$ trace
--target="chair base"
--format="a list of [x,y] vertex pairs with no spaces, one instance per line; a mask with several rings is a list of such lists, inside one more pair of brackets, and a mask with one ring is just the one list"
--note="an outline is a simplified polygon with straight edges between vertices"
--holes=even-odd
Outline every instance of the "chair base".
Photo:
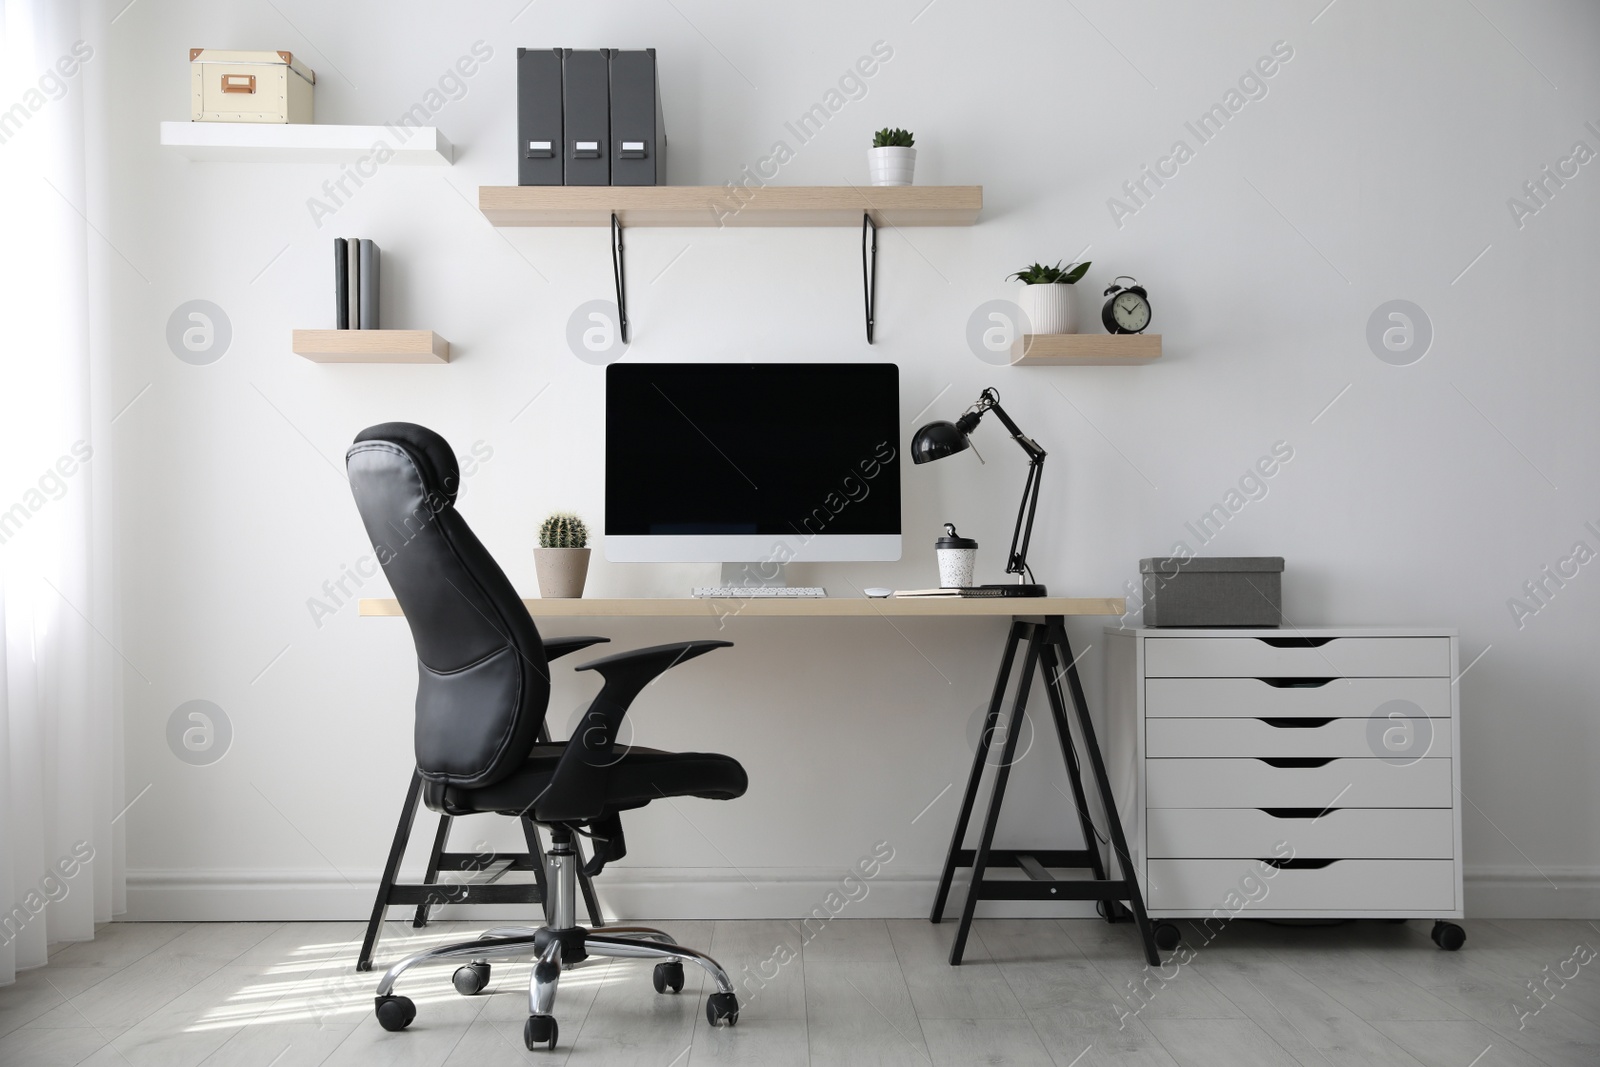
[[656,960],[652,979],[657,993],[678,993],[684,986],[683,962],[698,964],[711,978],[717,989],[707,997],[706,1012],[710,1025],[736,1025],[740,1008],[731,980],[725,969],[711,956],[678,944],[667,932],[647,927],[606,927],[603,932],[582,927],[558,928],[498,927],[473,940],[419,952],[397,962],[382,977],[375,992],[375,1014],[385,1030],[402,1030],[415,1018],[416,1008],[409,998],[392,993],[399,975],[419,964],[456,960],[468,961],[455,975],[456,990],[470,996],[487,986],[490,959],[535,958],[528,994],[529,1018],[523,1035],[528,1049],[556,1048],[559,1033],[553,1011],[562,973],[596,957]]
[[740,1007],[728,972],[711,956],[680,945],[666,931],[640,926],[608,926],[598,930],[577,925],[574,920],[579,865],[570,830],[555,826],[547,855],[550,923],[537,927],[507,926],[490,929],[474,940],[443,946],[410,955],[388,968],[375,990],[375,1015],[386,1030],[402,1030],[416,1017],[414,1002],[393,992],[397,978],[418,964],[456,960],[467,961],[455,974],[456,990],[468,996],[487,986],[491,959],[519,958],[535,960],[528,991],[529,1018],[523,1033],[528,1049],[557,1047],[558,1029],[553,1013],[562,970],[580,966],[591,957],[657,960],[653,981],[657,993],[679,992],[684,986],[683,962],[698,964],[711,978],[717,989],[707,997],[706,1014],[711,1026],[736,1024]]

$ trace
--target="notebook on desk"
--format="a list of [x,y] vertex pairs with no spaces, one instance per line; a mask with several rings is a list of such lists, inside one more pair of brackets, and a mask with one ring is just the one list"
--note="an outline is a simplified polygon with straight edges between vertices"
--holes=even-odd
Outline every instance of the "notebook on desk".
[[903,598],[1010,598],[1039,596],[1044,595],[1042,587],[1006,584],[965,587],[956,587],[910,590],[896,590],[892,596]]

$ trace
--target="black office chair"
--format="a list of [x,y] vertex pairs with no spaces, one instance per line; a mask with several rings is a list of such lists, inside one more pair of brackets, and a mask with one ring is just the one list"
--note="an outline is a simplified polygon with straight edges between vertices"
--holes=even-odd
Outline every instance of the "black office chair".
[[414,1002],[391,991],[400,975],[420,962],[467,959],[455,976],[456,989],[471,995],[487,985],[490,958],[536,956],[529,991],[530,1014],[523,1033],[528,1048],[555,1047],[559,1033],[552,1011],[561,970],[592,956],[655,959],[655,991],[681,991],[684,959],[704,967],[718,987],[707,999],[706,1014],[712,1025],[734,1025],[739,1009],[729,974],[714,960],[649,927],[606,927],[602,934],[576,925],[577,868],[573,834],[590,836],[595,850],[585,870],[592,875],[626,853],[619,813],[667,796],[737,799],[748,787],[741,764],[726,755],[670,752],[614,744],[618,729],[633,699],[663,671],[730,642],[706,640],[675,643],[603,657],[576,668],[599,671],[605,683],[568,742],[537,744],[551,690],[545,648],[527,610],[501,570],[453,507],[460,476],[453,451],[439,435],[421,426],[392,422],[364,430],[347,453],[347,472],[366,530],[410,627],[419,660],[414,749],[427,807],[452,816],[491,812],[530,818],[550,832],[544,926],[492,928],[477,940],[413,954],[391,966],[376,988],[375,1014],[385,1030],[402,1030],[415,1018]]

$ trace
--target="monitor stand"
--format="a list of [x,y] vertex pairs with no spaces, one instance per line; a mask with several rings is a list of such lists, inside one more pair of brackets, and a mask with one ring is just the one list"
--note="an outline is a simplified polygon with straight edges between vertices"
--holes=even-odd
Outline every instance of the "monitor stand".
[[726,563],[721,564],[720,586],[731,588],[770,587],[783,588],[788,586],[785,571],[785,565],[771,561],[741,563]]

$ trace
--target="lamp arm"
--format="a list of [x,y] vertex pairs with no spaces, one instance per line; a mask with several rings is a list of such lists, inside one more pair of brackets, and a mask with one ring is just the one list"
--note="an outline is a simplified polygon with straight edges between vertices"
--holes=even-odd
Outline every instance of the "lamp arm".
[[1000,404],[998,397],[991,388],[984,392],[979,402],[985,410],[992,411],[1032,461],[1042,461],[1047,453],[1032,439],[1022,432]]
[[1026,560],[1036,513],[1043,465],[1047,453],[1015,423],[1000,404],[998,393],[991,389],[985,389],[976,408],[981,412],[992,411],[1029,459],[1029,470],[1008,556],[1007,573],[1019,575],[1019,579],[1026,580],[1028,576]]
[[1037,507],[1044,455],[1042,451],[1031,460],[1008,557],[1007,573],[1019,575],[1019,579],[1026,580],[1028,573],[1026,560]]

